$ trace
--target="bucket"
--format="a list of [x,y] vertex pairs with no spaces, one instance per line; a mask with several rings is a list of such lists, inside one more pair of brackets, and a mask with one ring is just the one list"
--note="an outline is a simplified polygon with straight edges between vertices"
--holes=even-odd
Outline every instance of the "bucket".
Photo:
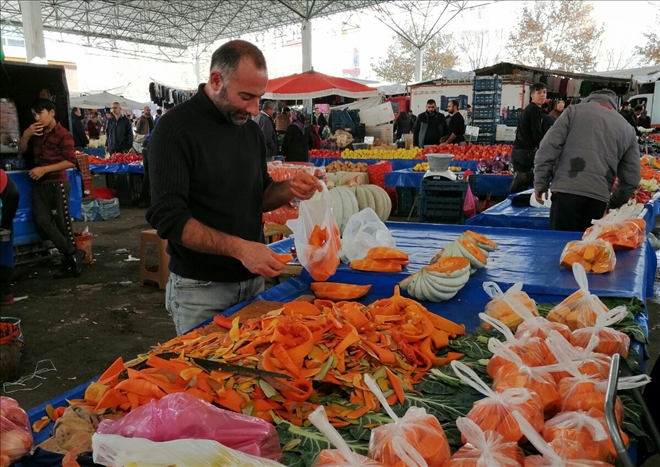
[[18,340],[23,341],[23,336],[21,326],[21,319],[16,317],[0,317],[0,322],[3,323],[8,323],[14,325],[18,327],[19,333]]
[[14,380],[19,375],[21,352],[23,346],[22,337],[20,333],[20,327],[9,320],[20,322],[19,318],[1,318],[0,333],[0,381],[5,382]]
[[90,233],[84,234],[80,231],[74,232],[75,237],[76,247],[86,252],[85,258],[83,260],[83,264],[91,264],[93,259],[92,254],[92,241],[93,235]]

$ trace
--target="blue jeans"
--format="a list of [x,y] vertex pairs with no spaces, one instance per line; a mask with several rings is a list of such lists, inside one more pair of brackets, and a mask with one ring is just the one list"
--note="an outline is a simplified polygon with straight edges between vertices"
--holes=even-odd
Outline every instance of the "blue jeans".
[[217,314],[241,302],[252,299],[265,289],[265,279],[260,276],[243,282],[225,283],[195,280],[182,277],[171,272],[166,289],[166,309],[172,315],[177,335],[183,334]]

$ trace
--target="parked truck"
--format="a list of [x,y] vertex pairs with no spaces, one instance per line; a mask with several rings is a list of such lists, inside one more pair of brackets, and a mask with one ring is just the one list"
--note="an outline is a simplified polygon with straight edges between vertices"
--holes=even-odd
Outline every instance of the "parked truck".
[[[643,93],[631,96],[628,100],[633,108],[637,105],[644,105],[647,113],[651,120],[651,128],[660,128],[660,83],[656,80],[655,82],[647,83],[641,85],[640,89]],[[660,77],[660,73],[657,73],[659,79]]]

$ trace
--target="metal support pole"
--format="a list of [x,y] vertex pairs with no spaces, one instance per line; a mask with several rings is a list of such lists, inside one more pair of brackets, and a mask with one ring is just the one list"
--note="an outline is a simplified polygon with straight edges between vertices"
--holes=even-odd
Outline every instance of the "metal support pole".
[[193,64],[193,72],[195,76],[196,81],[195,84],[196,86],[200,84],[201,83],[200,62],[199,56],[196,56],[194,61]]
[[26,52],[26,61],[30,63],[38,63],[47,64],[43,27],[43,23],[41,13],[41,2],[37,1],[21,0],[20,3],[25,42]]
[[312,26],[311,21],[307,20],[302,22],[302,72],[304,72],[312,70]]
[[618,377],[620,358],[620,354],[614,354],[612,357],[610,370],[605,397],[605,416],[606,422],[610,435],[613,444],[617,453],[620,463],[625,467],[635,467],[630,457],[620,434],[618,424],[615,413],[615,408],[617,396],[617,389]]
[[422,48],[416,48],[415,53],[416,51],[415,60],[415,81],[419,83],[422,79],[423,56],[423,53]]

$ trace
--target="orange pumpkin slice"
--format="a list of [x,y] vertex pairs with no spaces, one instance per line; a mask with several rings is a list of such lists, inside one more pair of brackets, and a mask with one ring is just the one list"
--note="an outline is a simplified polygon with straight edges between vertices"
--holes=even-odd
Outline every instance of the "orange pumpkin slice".
[[370,289],[372,285],[358,285],[342,283],[322,282],[315,282],[310,284],[310,288],[317,298],[336,301],[347,300],[354,300],[366,295]]
[[479,247],[489,252],[493,251],[498,248],[498,244],[491,240],[487,237],[470,230],[465,230],[464,234],[474,241]]
[[402,272],[402,265],[398,263],[392,261],[386,260],[380,260],[362,259],[360,260],[355,260],[350,263],[349,266],[352,269],[370,272]]
[[470,264],[475,268],[484,268],[487,263],[487,259],[484,253],[475,243],[470,240],[466,238],[460,239],[459,237],[458,241],[459,247],[462,253],[470,260]]
[[445,274],[449,277],[461,276],[464,273],[469,271],[470,262],[467,258],[459,257],[444,257],[446,258],[441,258],[436,262],[424,269],[431,271]]
[[408,254],[393,248],[385,247],[374,247],[369,250],[367,254],[366,259],[379,260],[390,260],[399,262],[400,261],[407,262],[409,259]]

